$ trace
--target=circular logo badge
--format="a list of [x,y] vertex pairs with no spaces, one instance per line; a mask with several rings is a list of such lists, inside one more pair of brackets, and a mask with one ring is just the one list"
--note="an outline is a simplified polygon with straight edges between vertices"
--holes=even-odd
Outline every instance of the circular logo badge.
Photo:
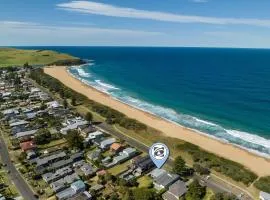
[[168,154],[166,146],[162,144],[155,144],[153,147],[152,145],[151,152],[152,157],[158,160],[161,160],[165,158],[166,156],[167,158],[167,154]]

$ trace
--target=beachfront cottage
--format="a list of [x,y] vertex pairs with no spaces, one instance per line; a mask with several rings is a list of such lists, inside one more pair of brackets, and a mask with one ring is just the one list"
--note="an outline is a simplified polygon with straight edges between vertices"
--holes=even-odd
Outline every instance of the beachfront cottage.
[[100,144],[100,148],[104,150],[108,149],[110,146],[112,144],[116,142],[116,139],[114,138],[108,138],[110,139],[103,140]]
[[78,128],[78,126],[85,125],[89,124],[88,123],[87,121],[83,120],[77,120],[73,121],[72,123],[70,123],[65,127],[60,130],[61,133],[65,135],[66,135],[69,130],[74,130]]
[[153,170],[148,175],[154,179],[154,185],[157,190],[161,190],[167,188],[175,182],[180,179],[179,175],[175,174],[171,174],[166,171],[167,170],[157,168]]
[[270,200],[270,194],[262,191],[260,193],[260,200]]
[[187,192],[188,188],[187,188],[185,183],[183,181],[179,180],[177,181],[170,186],[168,191],[163,194],[162,196],[164,200],[179,200],[179,198],[183,196]]
[[138,174],[137,173],[141,175],[142,174],[146,172],[155,167],[155,165],[151,159],[150,156],[141,157],[139,156],[135,158],[137,158],[138,159],[133,159],[132,164],[133,162],[133,167],[136,168],[134,173]]

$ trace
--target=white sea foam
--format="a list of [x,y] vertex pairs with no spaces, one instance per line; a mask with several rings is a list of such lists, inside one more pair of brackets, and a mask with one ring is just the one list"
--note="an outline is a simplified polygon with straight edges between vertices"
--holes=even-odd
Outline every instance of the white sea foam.
[[245,149],[249,151],[265,157],[270,157],[270,140],[264,138],[250,133],[234,130],[228,130],[221,126],[217,124],[192,116],[180,113],[172,109],[150,103],[130,96],[124,91],[112,85],[98,79],[90,74],[86,75],[85,71],[81,71],[76,68],[78,75],[74,75],[71,71],[72,76],[102,92],[106,93],[110,95],[117,100],[149,113],[153,114],[167,120],[180,126],[184,126],[192,129],[199,133],[219,140],[225,142],[233,144],[241,148]]
[[82,67],[77,67],[76,69],[79,75],[79,76],[83,77],[88,78],[92,75],[91,74],[86,72],[85,71]]
[[118,90],[120,89],[116,87],[107,83],[105,83],[100,80],[95,80],[95,82],[99,84],[101,86],[110,90],[112,89],[114,90]]

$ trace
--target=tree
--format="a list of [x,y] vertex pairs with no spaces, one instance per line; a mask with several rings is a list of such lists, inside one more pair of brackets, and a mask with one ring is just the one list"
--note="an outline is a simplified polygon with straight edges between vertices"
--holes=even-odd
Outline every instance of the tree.
[[233,195],[226,193],[219,193],[215,194],[215,195],[211,197],[211,200],[237,200],[237,197]]
[[193,167],[195,171],[201,175],[209,175],[210,173],[209,169],[208,169],[204,167],[199,164],[194,164]]
[[156,192],[151,189],[143,188],[135,188],[132,193],[133,193],[133,199],[135,200],[139,199],[137,200],[156,200],[160,199],[156,193]]
[[39,145],[46,144],[50,142],[52,140],[50,131],[49,131],[46,129],[39,129],[34,138],[34,142]]
[[173,162],[173,167],[172,171],[177,174],[182,175],[185,171],[186,173],[186,167],[185,163],[186,164],[184,160],[183,160],[181,156],[177,156],[179,157],[176,157],[174,163]]
[[72,96],[71,103],[73,106],[76,106],[76,97],[74,96]]
[[80,148],[78,149],[83,149],[83,138],[79,135],[78,131],[74,130],[69,130],[66,136],[65,137],[68,143],[71,147]]
[[65,109],[68,107],[68,103],[66,99],[63,100],[63,105]]
[[199,200],[203,199],[204,195],[205,197],[206,191],[206,187],[201,186],[198,181],[199,180],[194,180],[189,186],[188,192],[187,192],[185,196],[187,200]]
[[85,119],[89,122],[91,122],[93,120],[93,116],[91,112],[87,112],[86,117],[85,115]]

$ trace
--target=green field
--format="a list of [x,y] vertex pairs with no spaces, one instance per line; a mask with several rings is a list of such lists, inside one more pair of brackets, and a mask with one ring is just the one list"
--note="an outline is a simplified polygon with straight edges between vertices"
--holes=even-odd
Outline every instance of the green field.
[[57,61],[78,59],[78,58],[71,56],[67,54],[59,53],[54,51],[46,50],[26,50],[10,48],[0,48],[0,66],[2,67],[14,65],[19,66],[21,66],[27,63],[31,65],[40,65],[49,64],[53,63]]

